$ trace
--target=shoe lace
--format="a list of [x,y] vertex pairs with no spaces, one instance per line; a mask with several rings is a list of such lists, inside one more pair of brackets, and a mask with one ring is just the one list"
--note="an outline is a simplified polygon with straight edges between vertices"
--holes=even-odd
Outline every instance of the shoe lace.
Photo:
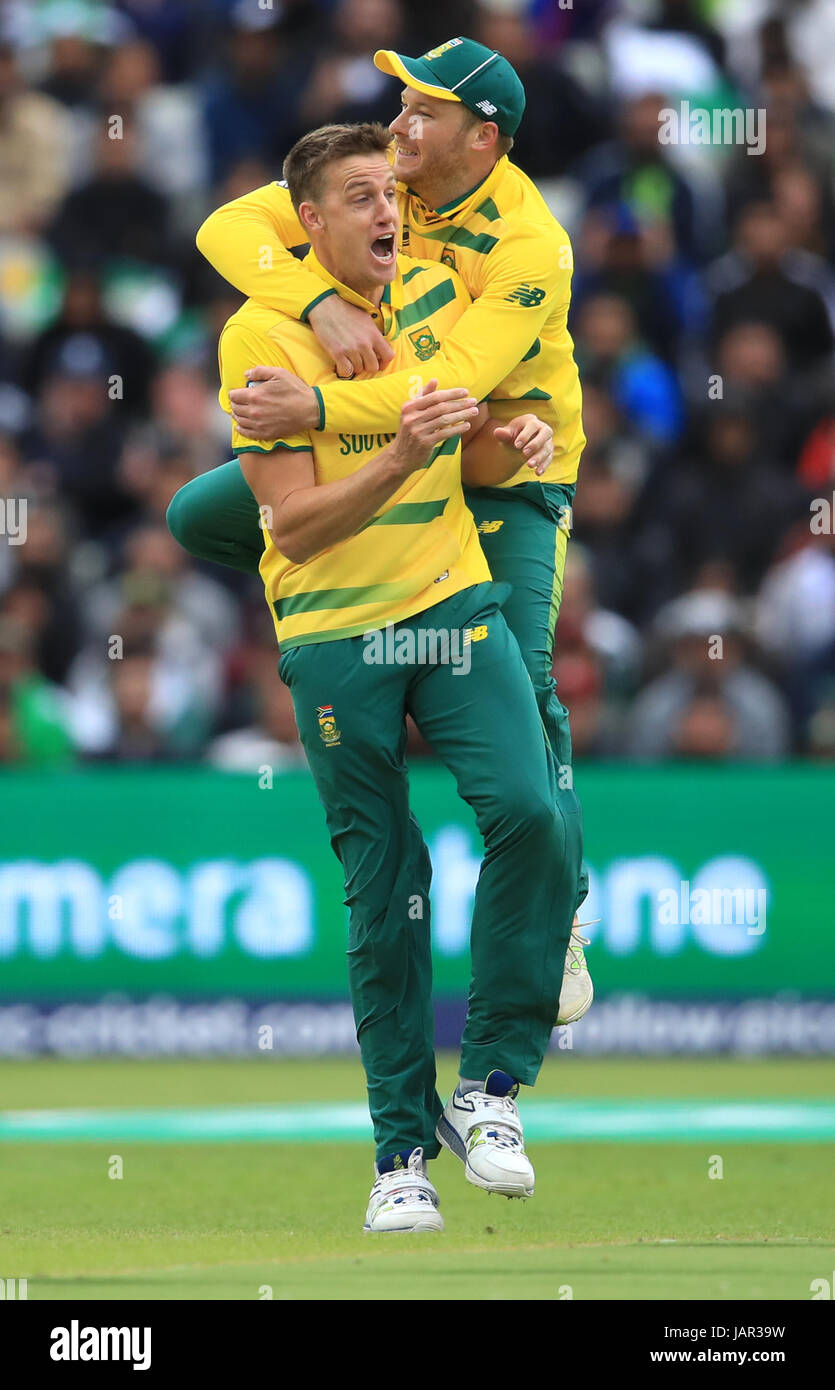
[[[421,1201],[434,1205],[432,1195],[423,1184],[429,1181],[424,1169],[423,1148],[416,1148],[411,1154],[406,1167],[377,1175],[375,1186],[380,1193],[386,1192],[396,1206],[406,1200]],[[394,1196],[394,1192],[401,1192],[401,1196]]]
[[[568,969],[579,969],[584,963],[584,957],[583,948],[591,944],[590,938],[583,936],[577,927],[572,927],[568,947],[568,951],[572,958]],[[594,919],[590,922],[581,924],[584,928],[598,923],[601,919]]]
[[590,944],[590,939],[583,936],[577,931],[573,929],[568,947],[568,951],[572,958],[569,968],[579,967],[584,961],[584,955],[583,948]]
[[[523,1143],[515,1128],[504,1123],[499,1119],[495,1120],[491,1119],[486,1125],[482,1120],[479,1126],[486,1137],[490,1139],[500,1148],[508,1148],[523,1151]],[[486,1093],[479,1094],[489,1104],[491,1109],[502,1111],[518,1118],[518,1108],[515,1102],[509,1097],[496,1097]]]

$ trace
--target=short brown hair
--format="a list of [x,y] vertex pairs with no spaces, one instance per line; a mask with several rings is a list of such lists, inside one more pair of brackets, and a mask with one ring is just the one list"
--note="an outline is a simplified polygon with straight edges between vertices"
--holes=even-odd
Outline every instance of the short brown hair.
[[379,123],[356,123],[352,124],[333,124],[321,127],[303,136],[291,149],[283,162],[283,176],[288,186],[293,204],[297,212],[301,203],[307,199],[321,198],[325,170],[333,162],[351,155],[387,153],[392,143],[392,136],[386,127]]

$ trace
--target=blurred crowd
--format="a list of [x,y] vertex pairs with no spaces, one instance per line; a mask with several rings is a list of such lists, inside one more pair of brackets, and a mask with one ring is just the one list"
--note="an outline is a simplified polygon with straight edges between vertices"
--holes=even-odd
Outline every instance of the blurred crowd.
[[[273,628],[257,579],[191,561],[167,533],[164,511],[179,486],[229,457],[229,422],[217,404],[216,336],[241,300],[196,253],[193,232],[210,209],[279,175],[283,154],[302,132],[325,121],[393,118],[399,89],[370,62],[378,46],[417,53],[457,33],[468,33],[510,58],[527,87],[528,110],[511,157],[536,180],[576,246],[572,326],[583,385],[586,434],[554,664],[579,758],[835,759],[835,216],[835,5],[832,0],[575,0],[164,0],[0,0],[0,763],[48,765],[86,761],[206,760],[230,771],[302,765],[289,694],[278,679]],[[760,144],[659,140],[659,112],[743,108],[754,115]]]

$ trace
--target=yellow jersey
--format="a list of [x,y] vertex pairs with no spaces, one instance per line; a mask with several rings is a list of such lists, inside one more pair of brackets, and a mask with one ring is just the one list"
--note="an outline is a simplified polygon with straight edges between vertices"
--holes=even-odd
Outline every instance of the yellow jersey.
[[[412,473],[380,509],[357,533],[298,565],[278,551],[262,518],[265,546],[259,568],[281,648],[354,636],[397,622],[422,611],[461,590],[491,578],[461,486],[460,439],[450,438],[437,447],[428,465]],[[306,259],[307,272],[351,302],[369,311],[394,350],[394,359],[375,381],[400,371],[417,382],[470,301],[463,283],[451,270],[435,261],[415,261],[399,255],[396,279],[386,288],[379,308],[335,280],[310,251]],[[286,367],[323,393],[335,379],[332,362],[308,325],[250,299],[227,322],[218,341],[222,407],[231,414],[229,390],[246,385],[245,370],[257,363]],[[268,442],[249,440],[232,430],[235,454],[291,449],[312,452],[317,486],[347,476],[382,450],[397,431],[377,431],[366,423],[360,431],[312,431]]]
[[[532,181],[504,155],[485,179],[457,202],[432,211],[404,185],[398,185],[402,251],[442,262],[459,273],[474,301],[431,364],[440,388],[464,385],[480,400],[488,399],[491,416],[504,420],[532,410],[554,428],[554,460],[540,481],[558,483],[575,482],[584,443],[581,388],[567,324],[573,262],[568,234],[554,218]],[[212,212],[197,233],[197,246],[219,273],[243,293],[302,322],[317,303],[330,292],[291,251],[306,242],[285,184],[271,183]],[[399,411],[410,390],[410,372],[402,371],[363,381],[333,381],[320,390],[320,428],[330,431],[396,431]],[[511,487],[532,479],[524,464],[503,486]]]

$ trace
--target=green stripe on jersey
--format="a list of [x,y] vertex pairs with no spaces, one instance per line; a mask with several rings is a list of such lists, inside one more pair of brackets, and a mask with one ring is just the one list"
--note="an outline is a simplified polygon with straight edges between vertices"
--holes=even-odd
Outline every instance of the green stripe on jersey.
[[311,445],[292,446],[279,441],[267,447],[253,445],[241,446],[233,448],[232,452],[237,456],[245,453],[254,452],[267,454],[281,450],[297,452],[311,452]]
[[436,460],[440,455],[454,454],[461,443],[461,436],[453,436],[435,447],[430,459],[424,467],[428,469]]
[[428,291],[413,302],[395,311],[398,328],[402,330],[429,318],[440,309],[454,300],[456,293],[454,281],[449,279]]
[[476,208],[475,212],[490,221],[499,220],[501,216],[492,198],[488,197],[485,201]]
[[449,500],[449,497],[425,502],[405,502],[397,504],[384,514],[373,517],[360,528],[357,534],[373,525],[405,525],[424,524],[433,520],[442,515]]
[[485,233],[481,234],[474,234],[463,228],[443,229],[435,232],[425,231],[418,229],[419,234],[426,239],[443,242],[451,246],[457,246],[484,254],[489,253],[498,243],[498,239]]
[[412,585],[407,580],[394,583],[384,583],[373,585],[307,591],[289,595],[274,602],[274,607],[279,620],[299,614],[330,609],[336,609],[397,600],[410,596]]

